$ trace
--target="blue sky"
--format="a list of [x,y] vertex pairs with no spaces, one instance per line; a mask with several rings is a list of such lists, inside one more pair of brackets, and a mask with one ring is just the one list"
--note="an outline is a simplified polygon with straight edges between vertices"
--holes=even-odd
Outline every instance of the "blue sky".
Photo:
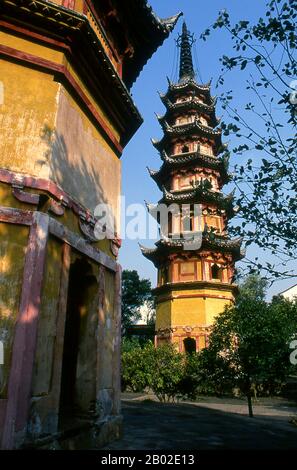
[[[181,29],[183,19],[180,19],[175,30],[144,68],[138,80],[132,89],[133,98],[144,119],[144,123],[125,149],[122,159],[122,193],[125,197],[127,205],[144,201],[157,202],[160,198],[160,192],[146,170],[147,166],[157,170],[161,164],[160,158],[150,141],[151,137],[160,138],[162,133],[154,113],[163,114],[164,108],[156,91],[166,92],[167,86],[166,76],[174,79],[175,72],[174,63],[177,54],[175,40]],[[198,0],[164,0],[160,1],[153,0],[149,1],[158,17],[168,17],[182,10],[189,30],[195,34],[197,40],[195,46],[198,60],[195,64],[204,83],[211,79],[215,82],[219,75],[221,66],[219,60],[222,55],[232,52],[232,44],[228,35],[220,30],[213,33],[206,43],[199,39],[200,34],[217,18],[219,11],[226,8],[230,13],[232,20],[245,19],[251,20],[259,18],[265,10],[265,0],[251,0],[247,2],[240,2],[236,0],[212,0],[207,2]],[[138,246],[138,240],[124,240],[120,256],[120,261],[124,269],[136,269],[141,277],[150,278],[154,287],[156,281],[156,270],[151,262],[143,257]],[[230,74],[226,76],[225,90],[232,89],[236,98],[237,107],[247,102],[247,98],[244,85],[240,74]],[[276,282],[269,291],[269,296],[282,290],[294,284],[297,280],[292,279]],[[257,249],[250,247],[248,253],[250,257],[258,254]],[[152,246],[153,241],[141,240],[144,245]],[[222,110],[218,107],[216,115],[224,117]],[[228,193],[232,187],[223,189]],[[216,94],[216,90],[212,90],[212,94]]]

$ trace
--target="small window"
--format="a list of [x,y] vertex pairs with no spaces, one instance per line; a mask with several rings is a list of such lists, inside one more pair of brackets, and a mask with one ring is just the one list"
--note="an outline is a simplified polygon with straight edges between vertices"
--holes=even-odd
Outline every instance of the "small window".
[[194,229],[194,221],[193,216],[194,215],[190,214],[183,217],[182,218],[182,231],[185,232],[193,231]]
[[196,352],[196,341],[194,338],[188,337],[189,338],[185,338],[183,342],[184,344],[184,349],[187,354],[192,354]]
[[186,153],[190,151],[189,146],[188,145],[184,145],[183,147],[182,145],[182,153]]
[[222,281],[222,267],[216,264],[213,264],[211,267],[211,272],[212,280],[217,280]]

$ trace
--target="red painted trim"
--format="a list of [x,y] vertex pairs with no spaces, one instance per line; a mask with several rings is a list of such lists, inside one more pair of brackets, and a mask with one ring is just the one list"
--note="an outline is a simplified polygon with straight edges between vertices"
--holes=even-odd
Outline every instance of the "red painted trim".
[[72,209],[77,215],[82,212],[87,212],[87,209],[86,209],[74,200],[55,183],[49,180],[36,177],[30,176],[25,175],[8,170],[4,169],[0,169],[0,182],[11,184],[17,184],[21,186],[40,190],[45,191],[60,201],[64,204]]
[[208,294],[180,294],[182,295],[178,295],[163,297],[157,300],[158,304],[159,303],[165,302],[169,300],[173,300],[187,298],[210,298],[227,300],[232,301],[235,299],[233,298],[220,295]]
[[0,206],[0,222],[6,223],[10,223],[20,225],[24,225],[28,226],[32,225],[33,221],[33,212],[29,211],[25,211],[13,208],[11,208]]
[[18,26],[8,22],[1,20],[0,21],[0,28],[2,25],[2,27],[23,35],[28,36],[32,38],[48,44],[50,44],[57,47],[65,50],[66,51],[71,52],[71,48],[66,43],[59,41],[53,39],[38,33],[32,31],[26,28]]
[[30,204],[36,205],[39,203],[40,195],[38,194],[34,194],[25,192],[18,188],[12,188],[12,193],[15,198],[20,201],[23,202]]
[[120,59],[120,58],[115,47],[111,42],[111,38],[107,37],[105,30],[99,17],[95,7],[92,1],[90,0],[85,0],[86,8],[86,14],[88,13],[88,9],[93,16],[101,29],[101,34],[103,34],[104,38],[105,39],[107,43],[111,53],[114,57],[117,62],[117,66],[118,64],[122,65]]
[[107,125],[105,123],[97,111],[84,92],[65,66],[31,54],[20,51],[4,45],[0,45],[0,54],[23,62],[33,64],[47,71],[48,71],[60,74],[67,82],[75,92],[76,94],[82,101],[102,131],[118,154],[121,155],[123,148],[116,139],[111,128]]
[[[53,363],[52,384],[50,393],[51,407],[51,412],[58,417],[59,411],[61,387],[62,368],[63,358],[63,352],[65,329],[69,280],[69,274],[71,258],[71,248],[68,244],[64,243],[62,250],[62,264],[60,284],[59,295],[59,300],[57,312],[56,334],[53,358]],[[58,418],[57,420],[57,428],[58,426]]]
[[41,292],[48,234],[48,227],[49,219],[47,215],[35,212],[33,218],[33,223],[31,227],[26,253],[23,277],[23,285],[20,305],[13,345],[12,358],[8,386],[8,400],[2,440],[2,449],[13,449],[15,445],[15,437],[18,432],[22,434],[21,438],[25,438],[27,420],[30,406],[32,378],[37,336],[38,319],[40,308]]
[[68,8],[74,10],[75,8],[75,0],[62,0],[62,6],[65,6],[63,7]]
[[119,415],[121,411],[120,407],[121,399],[121,314],[122,292],[122,270],[120,265],[117,265],[117,268],[115,276],[115,284],[114,317],[114,338],[113,361],[112,368],[113,366],[112,376],[113,398],[113,414]]
[[102,265],[112,271],[116,272],[117,268],[117,263],[112,258],[107,255],[102,251],[93,247],[86,241],[81,237],[77,235],[70,230],[61,223],[54,219],[50,218],[49,225],[49,229],[50,233],[60,239],[67,243],[75,249],[93,260],[99,264]]
[[[95,225],[96,221],[94,217],[92,217],[89,210],[79,204],[64,191],[55,183],[49,180],[21,174],[10,171],[11,170],[0,169],[0,182],[13,185],[17,185],[22,188],[26,187],[36,189],[47,192],[51,197],[55,197],[59,202],[52,199],[49,208],[55,215],[63,215],[64,211],[63,205],[69,208],[79,217],[87,223]],[[27,203],[38,204],[37,197],[39,201],[39,195],[34,195],[21,191],[22,195],[19,197],[13,193],[17,199]],[[116,233],[116,238],[111,240],[115,244],[118,249],[121,247],[121,242]],[[31,198],[31,196],[37,199],[35,202]],[[24,199],[28,194],[28,199]]]
[[40,212],[34,212],[0,206],[0,222],[23,225],[33,225],[35,217],[39,214],[49,219],[49,232],[53,235],[71,246],[78,251],[110,270],[116,272],[118,264],[115,260],[102,251],[92,246],[85,240],[70,230],[61,223],[45,214]]

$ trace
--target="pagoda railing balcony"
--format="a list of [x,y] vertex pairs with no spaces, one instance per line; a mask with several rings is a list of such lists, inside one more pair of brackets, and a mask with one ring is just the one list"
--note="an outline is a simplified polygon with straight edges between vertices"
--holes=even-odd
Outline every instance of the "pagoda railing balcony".
[[203,150],[200,145],[198,145],[196,150],[192,151],[176,153],[171,154],[170,156],[173,158],[184,157],[184,156],[193,155],[197,155],[197,156],[201,155],[215,159],[217,158],[214,155]]
[[196,123],[203,127],[207,130],[209,131],[213,131],[215,129],[203,121],[202,121],[197,117],[193,117],[195,118],[188,121],[172,124],[171,128],[174,129],[179,128],[186,127],[193,124],[197,124]]
[[176,232],[171,232],[168,234],[168,238],[175,241],[184,241],[190,238],[198,237],[202,237],[201,236],[202,231],[193,231],[183,230],[183,231],[175,233]]

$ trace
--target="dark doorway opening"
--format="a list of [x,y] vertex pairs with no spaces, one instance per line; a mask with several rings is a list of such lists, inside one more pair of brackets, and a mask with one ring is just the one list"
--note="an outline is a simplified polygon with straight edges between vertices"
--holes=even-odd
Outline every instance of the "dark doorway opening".
[[77,371],[81,337],[82,313],[87,306],[86,301],[86,294],[88,286],[92,277],[92,266],[85,260],[81,259],[77,259],[70,266],[65,327],[63,350],[60,402],[60,427],[66,427],[68,418],[73,418],[75,414],[80,411],[76,399],[77,377]]
[[192,353],[196,352],[196,340],[194,338],[188,337],[189,338],[185,338],[183,342],[184,344],[184,348],[186,353],[192,354]]

